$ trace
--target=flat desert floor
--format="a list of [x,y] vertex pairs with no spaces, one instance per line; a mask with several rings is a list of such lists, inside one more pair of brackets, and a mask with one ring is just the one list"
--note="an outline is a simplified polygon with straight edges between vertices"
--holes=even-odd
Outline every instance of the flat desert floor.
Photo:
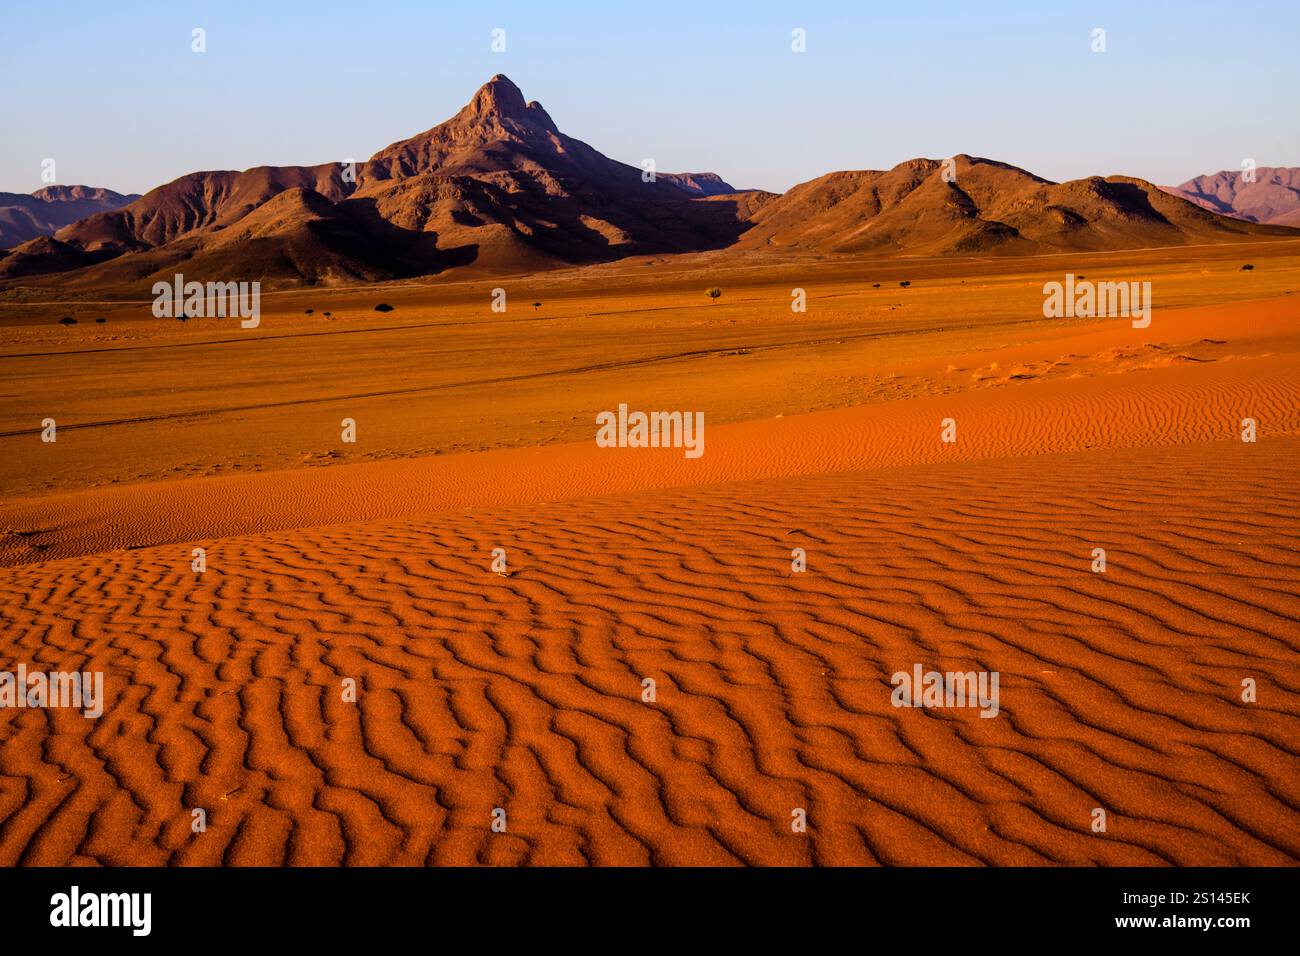
[[[1275,242],[1016,259],[895,260],[697,256],[646,260],[533,276],[265,293],[256,330],[229,319],[153,320],[147,302],[0,302],[0,670],[102,671],[107,704],[98,720],[64,708],[0,710],[0,865],[671,864],[1297,864],[1300,845],[1300,242]],[[1065,276],[1152,283],[1153,321],[1042,318],[1043,285]],[[632,409],[703,411],[706,450],[597,448],[595,415],[623,403]],[[893,707],[891,675],[914,669],[999,673],[999,711]],[[507,290],[507,312],[489,310],[493,287]],[[807,312],[791,312],[793,289],[806,291]],[[943,420],[954,420],[957,442],[940,441]]]

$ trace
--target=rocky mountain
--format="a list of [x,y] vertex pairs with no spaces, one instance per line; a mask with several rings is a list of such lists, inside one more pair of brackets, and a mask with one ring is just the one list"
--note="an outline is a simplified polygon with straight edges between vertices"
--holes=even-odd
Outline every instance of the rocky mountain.
[[741,191],[730,185],[715,173],[707,172],[703,173],[656,173],[659,179],[666,180],[693,195],[710,196],[733,194]]
[[743,249],[798,249],[822,252],[928,255],[973,254],[1032,254],[1055,251],[1089,251],[1228,240],[1287,231],[1223,218],[1173,196],[1142,180],[1118,176],[1089,178],[1057,184],[1005,163],[959,154],[950,166],[933,159],[913,159],[885,171],[835,172],[795,187],[757,210],[738,244]]
[[1300,226],[1300,167],[1259,167],[1254,170],[1250,182],[1242,171],[1224,171],[1194,178],[1176,187],[1161,187],[1167,192],[1185,199],[1213,212],[1251,222]]
[[101,211],[117,209],[139,198],[139,195],[124,195],[108,189],[76,185],[50,185],[30,194],[0,192],[0,249],[7,249],[38,237],[52,235],[63,227]]
[[386,147],[352,171],[341,164],[195,173],[158,188],[119,210],[95,215],[60,230],[55,238],[67,248],[19,247],[0,263],[0,279],[35,275],[75,261],[75,251],[103,259],[58,279],[70,288],[141,286],[180,270],[198,280],[236,278],[280,285],[374,280],[436,273],[453,267],[503,273],[610,260],[634,254],[694,251],[725,247],[739,236],[752,203],[728,202],[716,191],[726,185],[716,176],[687,177],[696,185],[683,187],[668,177],[644,183],[640,169],[611,159],[561,131],[539,103],[529,102],[508,78],[498,75],[482,87],[458,114],[431,129]]

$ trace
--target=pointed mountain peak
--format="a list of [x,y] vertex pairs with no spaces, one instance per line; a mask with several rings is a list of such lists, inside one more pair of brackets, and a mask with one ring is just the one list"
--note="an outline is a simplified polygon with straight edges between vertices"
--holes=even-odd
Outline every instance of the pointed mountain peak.
[[437,169],[482,170],[510,163],[511,150],[524,146],[545,151],[546,155],[565,156],[576,150],[580,155],[592,152],[589,147],[563,136],[539,102],[526,102],[520,89],[505,75],[497,74],[477,90],[469,102],[451,118],[424,132],[390,145],[372,156],[365,171],[365,179],[382,180],[415,175]]
[[551,133],[558,133],[558,129],[539,102],[533,101],[525,103],[522,91],[504,74],[497,74],[477,91],[471,100],[455,119],[461,123],[501,125],[505,121],[536,127]]
[[525,119],[529,113],[522,92],[509,78],[502,74],[497,74],[477,91],[465,111],[474,117],[482,119],[494,118]]

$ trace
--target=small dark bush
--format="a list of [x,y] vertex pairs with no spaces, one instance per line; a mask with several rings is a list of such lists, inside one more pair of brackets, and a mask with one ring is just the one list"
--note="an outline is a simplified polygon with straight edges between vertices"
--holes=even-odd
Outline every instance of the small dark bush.
[[900,287],[906,288],[910,286],[911,284],[909,280],[904,280],[899,283]]
[[381,303],[374,306],[374,311],[382,313],[386,313],[394,311],[394,307],[386,303]]
[[66,316],[60,319],[60,324],[68,326],[77,324],[77,321],[74,317]]
[[314,314],[315,309],[309,309],[304,310],[306,315],[310,315]]
[[102,317],[97,317],[94,321],[98,324],[106,324],[106,319]]
[[1254,267],[1253,264],[1245,264],[1241,267],[1241,271],[1253,271]]

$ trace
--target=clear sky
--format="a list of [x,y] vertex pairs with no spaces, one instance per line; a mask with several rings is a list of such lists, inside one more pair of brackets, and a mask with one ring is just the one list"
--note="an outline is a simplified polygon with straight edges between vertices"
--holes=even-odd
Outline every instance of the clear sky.
[[[1167,185],[1239,164],[1247,156],[1262,165],[1300,165],[1300,1],[1241,2],[1029,2],[766,2],[538,0],[522,3],[360,0],[221,0],[217,2],[114,0],[2,0],[0,7],[0,190],[28,192],[41,187],[41,160],[55,158],[58,181],[140,192],[195,170],[355,160],[450,117],[493,73],[504,73],[547,109],[562,130],[627,163],[653,157],[661,171],[716,171],[735,185],[779,191],[832,170],[889,167],[905,159],[969,153],[1010,162],[1053,180],[1124,172]],[[807,53],[791,52],[791,30],[806,29]],[[190,51],[194,27],[206,29],[207,53]],[[506,30],[506,52],[491,52],[491,30]],[[1091,32],[1106,30],[1106,53],[1091,52]]]

